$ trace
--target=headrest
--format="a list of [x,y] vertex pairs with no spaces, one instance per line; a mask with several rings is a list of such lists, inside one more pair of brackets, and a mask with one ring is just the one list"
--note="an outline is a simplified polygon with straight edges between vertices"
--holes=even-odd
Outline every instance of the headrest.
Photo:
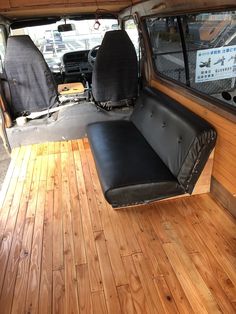
[[124,30],[116,30],[112,31],[108,31],[106,32],[102,42],[101,47],[103,50],[108,49],[108,53],[111,54],[115,53],[119,54],[119,53],[121,50],[126,52],[127,54],[127,50],[134,52],[135,52],[134,46],[133,45],[126,31]]
[[25,35],[15,35],[9,37],[7,43],[6,55],[6,59],[18,58],[16,59],[21,60],[27,59],[27,61],[34,60],[35,56],[42,56],[41,52],[38,49],[30,37],[31,36]]
[[138,65],[136,52],[134,46],[125,30],[117,30],[115,31],[110,31],[106,32],[99,51],[98,51],[93,73],[93,95],[96,101],[104,102],[111,101],[117,101],[134,98],[137,96],[138,84]]

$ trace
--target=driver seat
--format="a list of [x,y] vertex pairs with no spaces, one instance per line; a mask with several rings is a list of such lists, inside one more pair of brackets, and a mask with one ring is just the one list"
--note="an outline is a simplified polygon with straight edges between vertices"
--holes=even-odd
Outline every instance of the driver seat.
[[132,103],[137,96],[138,92],[138,64],[136,52],[134,46],[127,33],[123,30],[107,31],[100,47],[98,51],[93,71],[92,80],[92,91],[95,102],[105,108],[110,109],[114,107],[120,107]]
[[10,87],[12,112],[14,118],[25,113],[41,111],[58,105],[58,96],[57,87],[52,74],[42,54],[28,35],[17,35],[8,37],[4,66],[7,80]]

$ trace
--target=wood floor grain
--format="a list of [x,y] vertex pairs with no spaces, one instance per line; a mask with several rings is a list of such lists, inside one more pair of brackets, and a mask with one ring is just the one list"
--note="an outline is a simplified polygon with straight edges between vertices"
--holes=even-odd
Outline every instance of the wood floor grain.
[[112,314],[119,313],[137,314],[150,313],[236,313],[236,220],[221,207],[207,194],[159,202],[147,205],[126,208],[115,211],[105,200],[102,194],[92,154],[87,139],[65,142],[47,143],[18,148],[13,151],[11,161],[0,197],[0,314],[14,313],[40,313],[44,314],[57,313],[67,314],[76,313]]

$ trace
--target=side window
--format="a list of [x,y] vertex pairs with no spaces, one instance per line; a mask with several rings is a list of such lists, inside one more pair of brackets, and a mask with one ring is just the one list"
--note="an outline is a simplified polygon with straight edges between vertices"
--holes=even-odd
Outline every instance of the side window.
[[5,54],[6,43],[4,33],[3,27],[0,26],[0,73],[4,72],[3,71],[3,65]]
[[157,72],[177,81],[185,84],[193,90],[219,100],[228,107],[236,109],[236,11],[221,12],[192,14],[176,17],[156,17],[146,18],[146,23],[149,34],[155,68]]
[[151,46],[152,47],[154,63],[156,68],[159,73],[183,83],[186,83],[185,69],[182,46],[180,34],[178,25],[177,18],[173,17],[161,18],[154,17],[156,18],[146,18],[147,28],[149,33]]
[[124,24],[124,28],[129,36],[134,45],[137,55],[139,54],[139,35],[138,31],[137,26],[135,23],[133,18],[129,18],[131,19],[125,20]]
[[236,86],[235,82],[236,76],[236,15],[234,12],[223,12],[219,13],[210,13],[191,15],[182,18],[183,28],[185,33],[185,37],[188,59],[189,68],[190,86],[194,89],[211,96],[219,99],[235,107],[236,107]]

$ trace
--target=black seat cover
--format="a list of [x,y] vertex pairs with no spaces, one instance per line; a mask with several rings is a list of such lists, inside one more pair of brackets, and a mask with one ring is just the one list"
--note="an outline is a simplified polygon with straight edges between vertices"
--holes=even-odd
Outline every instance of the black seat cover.
[[136,98],[138,90],[138,67],[137,58],[134,46],[125,30],[117,30],[115,31],[108,31],[105,35],[100,48],[97,54],[96,60],[93,71],[92,82],[92,90],[94,98],[97,102],[106,102],[113,101],[115,102],[123,100]]
[[15,117],[25,111],[31,112],[40,111],[44,109],[51,108],[57,104],[58,96],[56,85],[51,72],[45,61],[43,56],[28,35],[20,35],[16,36],[10,36],[8,39],[4,67],[9,84],[11,95],[12,110]]
[[97,168],[102,188],[107,201],[114,207],[130,204],[141,203],[147,200],[160,199],[166,197],[185,193],[176,179],[137,129],[131,121],[110,121],[109,122],[95,123],[89,125],[88,130],[88,137],[93,140],[90,141],[96,161]]

